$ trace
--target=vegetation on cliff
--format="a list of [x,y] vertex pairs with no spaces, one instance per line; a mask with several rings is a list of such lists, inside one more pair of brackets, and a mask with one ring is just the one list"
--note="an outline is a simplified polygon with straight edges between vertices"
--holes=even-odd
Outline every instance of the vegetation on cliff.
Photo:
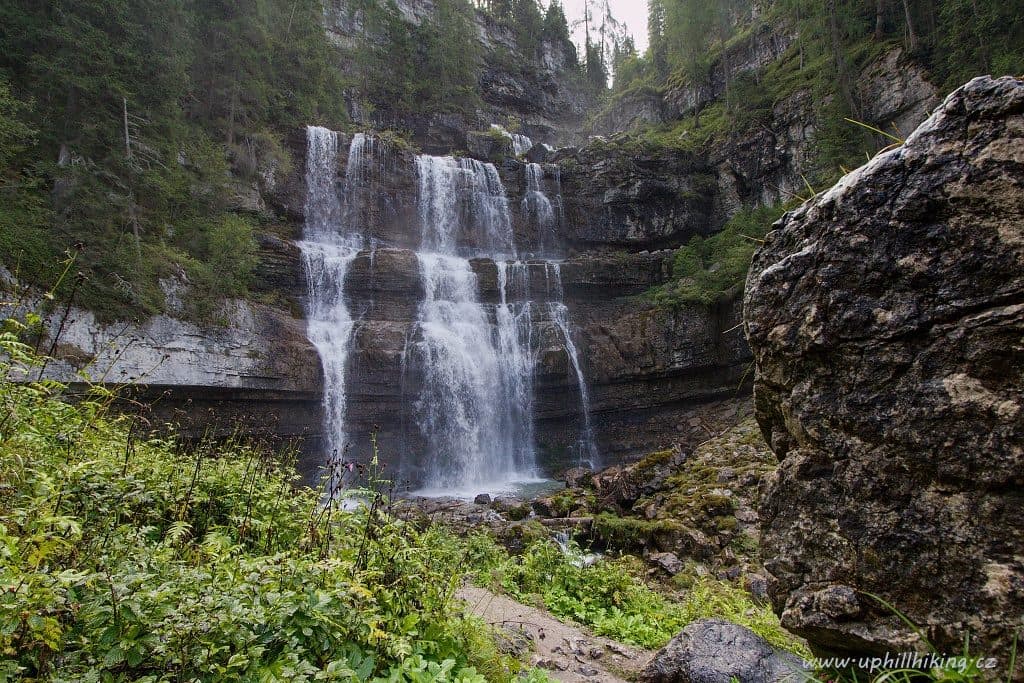
[[[649,7],[650,48],[643,54],[623,52],[616,68],[613,100],[633,92],[707,91],[711,77],[724,80],[724,94],[707,102],[698,101],[688,116],[648,132],[652,137],[668,144],[690,146],[723,141],[731,133],[742,133],[763,126],[773,107],[800,89],[809,88],[816,104],[815,165],[807,173],[822,184],[833,181],[844,167],[854,167],[885,143],[845,119],[862,119],[863,107],[856,90],[859,71],[883,51],[901,45],[910,58],[925,68],[931,80],[947,91],[974,76],[985,73],[1014,74],[1024,71],[1024,33],[1016,7],[994,0],[956,0],[941,3],[886,0],[779,0],[766,4],[743,0],[650,0]],[[735,77],[730,75],[758,33],[766,30],[793,40],[778,59]]]
[[[149,315],[166,309],[161,279],[174,278],[191,286],[187,314],[208,319],[221,297],[247,295],[256,251],[254,232],[283,230],[258,196],[286,175],[293,164],[285,139],[304,124],[321,123],[344,129],[352,102],[365,113],[381,109],[389,116],[471,110],[480,103],[481,51],[477,11],[468,0],[439,0],[432,15],[414,24],[389,0],[359,0],[337,11],[354,12],[361,20],[353,44],[334,44],[325,26],[331,19],[323,0],[246,0],[242,2],[174,0],[60,0],[48,3],[15,0],[0,7],[0,157],[0,245],[3,265],[26,283],[48,285],[61,270],[66,250],[77,244],[80,250],[75,267],[82,275],[75,301],[105,318]],[[537,66],[541,40],[560,42],[576,63],[563,12],[555,2],[544,15],[534,2],[494,3],[491,20],[508,26],[516,37],[523,69]]]
[[783,214],[783,205],[743,209],[731,217],[721,231],[707,238],[696,237],[675,251],[672,264],[672,280],[649,290],[645,296],[660,306],[676,307],[689,303],[711,305],[735,299],[741,293],[752,255],[772,224]]

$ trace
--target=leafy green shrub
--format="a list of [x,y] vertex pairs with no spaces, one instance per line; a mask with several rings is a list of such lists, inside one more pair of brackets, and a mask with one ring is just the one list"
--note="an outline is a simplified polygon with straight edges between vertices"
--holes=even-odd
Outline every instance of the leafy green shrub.
[[107,411],[115,396],[97,387],[73,404],[61,398],[66,388],[53,382],[12,382],[29,374],[34,360],[29,348],[17,340],[25,325],[8,320],[0,338],[0,456],[0,678],[61,681],[282,680],[480,681],[508,679],[513,666],[499,657],[480,622],[466,620],[452,596],[461,578],[431,531],[421,532],[390,519],[381,505],[345,513],[312,490],[294,487],[292,475],[272,456],[239,444],[184,453],[172,441],[141,437],[131,417],[115,417]]
[[742,291],[752,256],[760,241],[783,212],[784,205],[743,209],[731,218],[719,233],[707,238],[696,237],[676,251],[672,268],[673,281],[649,290],[645,295],[657,305],[671,308],[687,304],[711,305],[732,299]]

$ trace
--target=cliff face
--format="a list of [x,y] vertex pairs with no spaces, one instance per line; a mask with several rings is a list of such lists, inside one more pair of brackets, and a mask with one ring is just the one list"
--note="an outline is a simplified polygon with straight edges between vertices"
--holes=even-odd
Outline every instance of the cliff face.
[[[682,415],[690,407],[737,392],[750,356],[738,327],[739,307],[731,303],[710,310],[697,305],[671,310],[655,307],[642,294],[671,278],[671,249],[653,250],[710,231],[713,200],[706,167],[688,155],[594,147],[546,153],[539,145],[530,156],[545,155],[540,190],[562,207],[552,235],[542,235],[528,208],[527,162],[501,155],[498,170],[507,195],[515,243],[531,253],[545,240],[547,253],[567,254],[557,277],[590,393],[592,423],[599,448],[610,460],[635,456],[676,439]],[[218,316],[223,326],[200,327],[164,316],[131,327],[96,325],[88,314],[77,311],[60,335],[68,361],[49,368],[52,376],[73,381],[72,360],[98,357],[91,367],[105,369],[108,380],[148,383],[150,396],[165,392],[163,418],[191,405],[195,422],[184,425],[188,434],[229,430],[241,424],[244,431],[286,438],[303,435],[308,458],[302,469],[310,474],[321,461],[322,378],[316,349],[306,340],[301,316],[306,289],[301,253],[295,243],[300,238],[305,199],[304,161],[298,161],[291,172],[259,185],[260,204],[292,225],[291,233],[263,234],[254,290],[291,302],[288,310],[234,302]],[[347,374],[347,428],[361,445],[375,432],[384,453],[416,452],[416,436],[408,430],[410,404],[418,393],[419,377],[402,365],[424,293],[419,263],[414,252],[420,245],[419,184],[414,150],[380,139],[359,184],[349,189],[360,227],[377,249],[361,253],[349,267],[344,287],[357,320]],[[561,330],[542,304],[534,310],[537,445],[544,465],[554,468],[566,463],[583,422],[577,376]],[[472,261],[483,303],[497,303],[501,295],[495,261],[481,257]],[[556,296],[549,262],[526,260],[526,290]],[[304,160],[304,139],[298,134],[289,141],[296,160]],[[113,338],[132,337],[126,351],[107,349]],[[346,176],[347,156],[338,155],[337,182]],[[168,281],[168,287],[187,297],[186,283]],[[55,336],[61,320],[53,318],[50,329]]]
[[[591,105],[581,93],[564,45],[544,41],[535,61],[517,55],[510,30],[477,13],[475,25],[485,64],[480,73],[481,110],[470,113],[396,117],[387,111],[361,112],[353,98],[352,117],[366,128],[396,127],[411,133],[412,145],[382,135],[364,181],[352,190],[361,230],[378,248],[354,259],[344,287],[360,303],[349,375],[349,421],[357,439],[377,431],[385,452],[408,447],[403,410],[416,390],[417,377],[404,374],[403,355],[423,292],[415,250],[420,242],[416,153],[459,154],[495,163],[508,196],[516,245],[547,245],[529,252],[562,255],[561,284],[576,338],[580,366],[589,383],[593,426],[599,447],[611,459],[627,458],[675,442],[692,406],[741,392],[751,356],[739,328],[741,304],[656,306],[643,294],[672,278],[673,249],[698,236],[711,235],[742,204],[775,202],[803,185],[800,173],[810,152],[815,125],[809,91],[799,91],[774,106],[770,124],[709,149],[682,151],[614,137],[556,150],[537,144],[523,156],[542,170],[541,190],[557,205],[559,215],[552,234],[544,237],[526,207],[530,187],[524,158],[514,156],[512,142],[491,130],[491,123],[514,118],[535,142],[579,142],[583,116]],[[307,291],[299,247],[305,215],[305,136],[298,129],[285,141],[294,162],[288,174],[269,166],[238,187],[238,209],[271,218],[276,232],[259,235],[260,261],[252,289],[272,305],[232,304],[218,323],[200,327],[165,316],[127,328],[136,339],[124,354],[104,357],[113,377],[169,390],[164,406],[211,405],[224,420],[207,413],[188,428],[196,435],[217,422],[226,430],[241,417],[280,437],[305,435],[310,469],[320,460],[322,379],[317,351],[305,338],[302,313]],[[547,465],[559,466],[582,420],[576,374],[559,329],[544,311],[537,312],[536,426],[538,444]],[[736,44],[712,69],[707,83],[654,96],[620,102],[621,121],[669,120],[722,97],[727,83],[780,57],[793,37],[784,31],[763,29]],[[875,63],[859,81],[874,121],[907,126],[919,119],[935,92],[896,50]],[[71,361],[99,357],[123,326],[101,327],[78,313],[66,363],[50,369],[59,377],[73,380]],[[364,30],[364,17],[349,3],[334,3],[326,16],[327,28],[339,47],[352,46]],[[492,260],[473,261],[485,303],[499,300],[497,268]],[[430,0],[404,0],[396,5],[409,24],[425,21],[435,9]],[[551,272],[539,261],[526,266],[532,292],[550,288]],[[167,286],[187,297],[187,283],[170,281]],[[344,179],[346,158],[340,154],[336,176]],[[279,425],[268,428],[274,414],[282,415]]]
[[573,245],[583,249],[623,249],[631,251],[680,245],[695,236],[712,234],[717,227],[713,219],[714,203],[717,185],[713,167],[696,155],[649,146],[617,146],[596,140],[586,147],[561,149],[555,158],[559,166],[567,216],[566,239]]
[[[820,105],[809,88],[796,90],[773,105],[765,124],[733,137],[726,143],[709,150],[709,161],[716,168],[721,182],[723,206],[727,208],[747,203],[772,204],[806,194],[806,178],[813,166],[817,134],[821,125],[815,110]],[[900,137],[907,134],[917,126],[939,102],[938,91],[926,78],[922,69],[906,57],[901,48],[895,48],[867,65],[856,79],[858,101],[864,103],[860,116],[866,123]]]
[[[580,139],[579,131],[594,102],[581,83],[576,71],[576,51],[571,42],[540,36],[537,54],[526,54],[517,43],[514,29],[485,12],[477,10],[472,13],[471,22],[481,60],[477,85],[481,106],[472,111],[437,114],[395,114],[384,102],[370,112],[359,103],[359,93],[353,90],[349,104],[349,115],[362,128],[408,130],[424,152],[441,154],[468,149],[467,132],[486,129],[491,123],[517,122],[521,132],[538,141],[566,144]],[[324,25],[333,43],[342,50],[358,49],[368,34],[367,10],[358,3],[337,1],[329,3]],[[438,10],[432,0],[398,0],[394,5],[399,20],[414,28],[432,20]]]
[[169,425],[185,439],[242,435],[274,442],[304,444],[313,453],[319,438],[322,395],[322,380],[316,351],[306,337],[304,321],[269,306],[235,300],[226,302],[218,313],[220,324],[202,326],[161,314],[142,322],[99,323],[91,312],[76,308],[49,317],[47,346],[53,344],[53,360],[45,367],[45,376],[75,385],[86,380],[120,386],[125,408],[132,412],[145,405],[143,425],[149,429]]
[[782,464],[768,488],[762,511],[763,548],[772,599],[785,627],[825,651],[903,651],[921,646],[919,635],[870,595],[880,595],[925,631],[939,652],[956,650],[970,631],[972,652],[1007,653],[1022,617],[1024,570],[1019,552],[1024,540],[1020,487],[1024,479],[1022,335],[1024,331],[1024,240],[1021,197],[1024,190],[1024,82],[1009,77],[976,79],[957,91],[900,148],[881,155],[778,222],[754,260],[747,284],[744,318],[757,369],[755,396],[757,419]]
[[[806,178],[813,176],[818,134],[822,125],[820,110],[830,103],[831,95],[823,100],[808,86],[784,88],[781,95],[774,93],[756,124],[745,126],[698,147],[696,153],[711,169],[716,178],[720,215],[729,215],[745,204],[776,204],[806,193]],[[752,29],[729,46],[710,66],[706,77],[695,83],[667,85],[662,91],[646,90],[625,94],[591,121],[592,130],[602,136],[633,132],[647,125],[668,124],[692,117],[727,98],[729,91],[744,79],[760,81],[768,69],[796,68],[788,62],[800,63],[795,51],[799,36],[790,26],[759,23],[755,16]],[[852,77],[859,120],[901,138],[913,130],[940,101],[938,89],[928,80],[922,67],[906,56],[902,48],[896,47],[881,52]]]
[[[582,369],[589,383],[591,416],[600,451],[612,458],[632,457],[676,438],[682,414],[691,406],[738,392],[750,355],[739,331],[739,306],[728,304],[711,309],[695,305],[669,311],[652,305],[642,294],[670,279],[672,250],[622,252],[624,244],[634,249],[681,240],[708,229],[711,198],[686,190],[704,178],[689,157],[641,156],[564,148],[539,167],[544,176],[539,188],[549,197],[564,204],[564,216],[555,222],[553,237],[541,235],[528,209],[527,163],[507,157],[497,167],[508,198],[515,242],[525,252],[536,252],[545,239],[544,252],[569,255],[554,273],[548,261],[524,258],[523,285],[510,296],[530,293],[567,304]],[[418,394],[421,378],[403,364],[424,295],[420,265],[414,252],[421,244],[415,155],[407,148],[383,145],[360,186],[352,188],[361,228],[378,249],[360,253],[348,268],[345,289],[357,319],[346,382],[348,428],[357,443],[365,442],[375,432],[384,452],[417,451],[416,435],[410,431],[410,404]],[[537,363],[535,413],[538,445],[543,464],[554,468],[564,463],[583,422],[578,382],[561,330],[542,303],[532,313]],[[498,303],[501,295],[497,265],[489,258],[472,259],[483,303]],[[636,221],[629,241],[600,225],[621,225],[615,211],[631,211]],[[277,199],[292,206],[300,204],[298,180],[284,179],[281,188],[294,188]],[[666,162],[680,176],[662,180],[653,170]],[[338,177],[346,176],[345,160],[339,158]],[[653,192],[645,182],[661,184]],[[623,192],[632,192],[632,199],[623,201]],[[302,273],[297,257],[292,267]]]

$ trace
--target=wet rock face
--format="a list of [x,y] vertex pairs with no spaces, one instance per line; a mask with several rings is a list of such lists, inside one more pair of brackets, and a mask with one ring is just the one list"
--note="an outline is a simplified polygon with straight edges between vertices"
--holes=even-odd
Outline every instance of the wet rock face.
[[747,284],[744,313],[747,336],[756,361],[755,403],[758,422],[782,464],[767,485],[761,508],[763,552],[772,579],[768,590],[785,627],[805,637],[819,650],[883,651],[920,645],[917,635],[867,594],[879,594],[924,629],[935,647],[957,652],[969,630],[973,652],[1009,652],[1013,628],[1024,616],[1024,302],[1024,82],[1010,78],[978,78],[952,94],[900,149],[886,153],[844,179],[835,188],[783,218],[755,256]]
[[556,159],[560,167],[566,214],[565,238],[572,244],[584,247],[653,248],[679,245],[696,235],[709,235],[719,226],[712,218],[717,181],[712,167],[691,153],[661,148],[632,147],[610,143],[590,145],[581,149],[568,148],[560,151]]

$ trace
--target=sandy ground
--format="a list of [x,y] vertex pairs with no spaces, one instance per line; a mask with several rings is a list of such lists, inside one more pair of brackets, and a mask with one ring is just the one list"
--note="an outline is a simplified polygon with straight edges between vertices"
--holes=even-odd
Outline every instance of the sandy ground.
[[569,683],[618,683],[634,679],[653,656],[652,652],[620,644],[605,638],[597,637],[575,626],[561,622],[547,611],[519,603],[511,599],[471,585],[465,585],[457,595],[466,602],[469,611],[501,631],[509,633],[511,640],[519,639],[532,650],[527,661],[530,665],[546,669],[552,679]]

